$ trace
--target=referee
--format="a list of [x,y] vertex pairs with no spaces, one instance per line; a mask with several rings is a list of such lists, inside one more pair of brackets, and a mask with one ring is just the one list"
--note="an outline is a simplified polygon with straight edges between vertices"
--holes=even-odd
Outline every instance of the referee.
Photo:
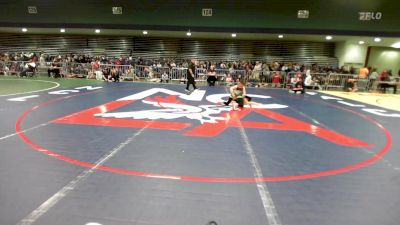
[[195,91],[197,88],[195,84],[195,71],[196,61],[195,59],[191,59],[191,62],[189,64],[187,74],[187,85],[185,91],[190,92],[189,87],[191,83]]

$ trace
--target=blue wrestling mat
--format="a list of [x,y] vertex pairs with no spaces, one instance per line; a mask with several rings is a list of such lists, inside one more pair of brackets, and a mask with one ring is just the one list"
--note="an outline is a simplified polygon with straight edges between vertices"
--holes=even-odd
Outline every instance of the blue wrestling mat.
[[0,224],[77,225],[147,225],[151,224],[180,225],[205,225],[212,221],[219,225],[335,225],[339,224],[368,225],[378,224],[397,225],[400,218],[398,207],[400,192],[400,141],[397,137],[400,125],[400,113],[316,92],[308,92],[303,95],[290,94],[282,89],[248,88],[247,93],[253,100],[240,111],[221,104],[229,96],[227,87],[203,87],[190,93],[184,92],[184,86],[130,83],[106,83],[101,85],[60,88],[24,96],[0,97],[0,112],[2,123],[0,130],[0,144],[2,156],[0,160]]

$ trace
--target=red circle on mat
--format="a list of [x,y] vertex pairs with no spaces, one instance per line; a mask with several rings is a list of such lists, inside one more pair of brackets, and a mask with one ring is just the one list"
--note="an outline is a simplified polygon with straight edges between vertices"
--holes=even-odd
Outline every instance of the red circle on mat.
[[[27,137],[21,129],[21,123],[26,116],[33,111],[41,107],[46,106],[67,98],[65,97],[61,97],[43,103],[27,110],[20,116],[16,122],[16,131],[22,140],[36,150],[54,158],[73,164],[84,167],[97,169],[114,173],[135,176],[164,179],[188,181],[201,182],[219,182],[230,183],[253,182],[273,182],[282,181],[301,180],[334,175],[343,173],[358,169],[373,164],[389,151],[392,144],[392,137],[389,131],[379,123],[366,115],[335,105],[330,105],[332,106],[351,113],[360,117],[377,126],[386,135],[386,142],[383,148],[369,159],[352,165],[341,168],[313,173],[302,174],[298,175],[263,177],[259,178],[251,177],[210,177],[188,176],[171,175],[165,174],[149,173],[141,171],[129,170],[98,165],[91,163],[79,160],[59,154],[49,149],[44,148]],[[67,96],[68,98],[83,95],[94,93],[92,92]]]

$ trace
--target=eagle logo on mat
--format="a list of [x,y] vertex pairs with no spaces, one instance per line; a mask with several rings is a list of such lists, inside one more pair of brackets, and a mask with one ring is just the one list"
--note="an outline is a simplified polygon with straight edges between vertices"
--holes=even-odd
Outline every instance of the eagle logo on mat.
[[[159,96],[152,98],[148,97],[140,101],[143,103],[160,109],[145,110],[121,112],[108,112],[95,114],[96,117],[113,118],[122,118],[145,119],[149,119],[153,120],[160,119],[166,119],[168,120],[180,118],[186,118],[194,120],[198,120],[201,124],[206,123],[217,123],[219,119],[221,121],[226,120],[226,117],[219,116],[223,113],[231,111],[233,107],[221,105],[222,97],[229,96],[226,94],[217,94],[213,95],[207,96],[207,100],[216,104],[212,105],[201,105],[197,106],[184,104],[183,102],[177,99],[177,95],[170,95],[164,98]],[[277,104],[259,104],[253,105],[251,107],[269,109],[278,108],[285,108],[288,106]],[[254,98],[269,98],[269,96],[259,95],[250,95]],[[122,99],[125,100],[130,99],[129,96]],[[192,93],[191,95],[196,95],[196,93]],[[202,94],[201,92],[197,91],[198,93]],[[247,105],[246,108],[251,106]],[[182,96],[187,98],[187,96]]]
[[[269,109],[276,109],[287,108],[287,105],[258,103],[253,105],[246,105],[252,108],[239,111],[233,111],[231,107],[220,104],[228,94],[214,94],[206,96],[206,100],[212,104],[199,105],[197,106],[185,104],[182,100],[199,102],[205,97],[206,90],[196,90],[189,95],[174,91],[162,88],[153,88],[132,95],[91,108],[62,117],[53,121],[54,123],[72,124],[134,128],[142,128],[168,130],[184,130],[183,136],[216,137],[230,127],[235,127],[272,130],[285,130],[303,132],[316,136],[330,142],[344,146],[361,147],[371,146],[370,144],[325,128],[279,113]],[[242,120],[250,113],[255,113],[261,116],[272,119],[277,122],[266,122]],[[139,103],[151,106],[153,109],[121,111],[115,111],[124,109],[121,107]],[[176,121],[181,118],[186,118],[192,120],[199,121],[200,125],[188,122]],[[249,95],[253,98],[268,99],[272,97],[261,95]],[[165,97],[161,97],[156,93],[163,93]]]

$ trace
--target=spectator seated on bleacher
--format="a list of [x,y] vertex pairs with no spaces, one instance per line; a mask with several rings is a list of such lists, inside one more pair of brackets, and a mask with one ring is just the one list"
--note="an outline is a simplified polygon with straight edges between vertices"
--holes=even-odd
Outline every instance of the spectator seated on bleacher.
[[265,63],[263,63],[261,68],[261,72],[259,77],[261,85],[263,85],[263,86],[267,83],[270,78],[270,71],[269,66]]
[[262,69],[262,63],[258,61],[257,61],[253,68],[251,75],[251,77],[250,81],[254,83],[258,83],[260,80],[260,76]]
[[135,71],[133,67],[132,66],[128,66],[130,67],[125,71],[124,80],[128,81],[132,81],[139,80],[141,79],[135,74]]
[[225,79],[225,82],[226,86],[232,86],[234,84],[233,81],[232,75],[229,73],[228,73]]
[[52,63],[50,67],[48,69],[48,77],[52,77],[56,78],[61,77],[60,72],[61,66],[58,60],[55,58]]
[[169,82],[171,79],[168,74],[164,71],[164,72],[161,76],[161,80],[160,81],[161,83],[166,82],[164,83],[169,83]]
[[359,74],[357,80],[357,89],[365,90],[368,89],[369,79],[368,81],[368,76],[370,72],[370,68],[369,68],[364,67],[359,69]]
[[291,89],[295,87],[296,84],[302,76],[303,75],[299,72],[300,73],[296,73],[292,78],[291,75],[293,74],[287,74],[286,78],[287,82],[286,83],[286,87],[287,89]]
[[8,68],[5,64],[2,69],[1,67],[0,74],[7,76],[8,74],[9,76],[9,70],[10,72],[9,66]]
[[119,81],[117,82],[121,82],[124,81],[126,77],[125,76],[123,73],[122,74],[120,70],[119,72]]
[[161,79],[157,77],[157,73],[154,70],[153,66],[149,66],[145,68],[145,71],[148,71],[148,75],[147,80],[151,82],[160,82]]
[[216,74],[215,67],[214,65],[211,65],[210,68],[207,73],[207,82],[209,86],[215,86],[215,84],[217,80]]
[[12,63],[9,68],[8,75],[19,75],[19,65],[16,63]]
[[103,81],[109,81],[110,78],[109,77],[111,73],[111,72],[110,68],[104,68],[102,71],[102,77]]
[[393,88],[393,94],[396,94],[397,90],[397,85],[396,80],[391,78],[391,76],[389,76],[389,74],[385,69],[381,74],[379,78],[379,81],[378,88],[382,93],[386,93],[386,88]]
[[95,74],[96,71],[91,70],[89,71],[88,72],[88,76],[87,74],[86,79],[95,79],[96,77],[96,72]]
[[35,75],[36,69],[36,64],[32,59],[30,62],[25,64],[24,69],[20,74],[20,77],[26,76],[26,77],[30,76],[31,77]]
[[[74,70],[70,70],[72,71],[68,74],[61,75],[64,77],[69,78],[86,78],[87,76],[81,73],[78,72],[80,71],[76,71],[76,69]],[[90,70],[88,73],[88,78],[90,75]]]
[[345,87],[345,91],[354,92],[358,91],[357,82],[357,76],[352,77],[354,78],[350,78],[346,80]]
[[114,67],[111,71],[111,73],[110,73],[108,81],[111,82],[118,82],[120,81],[120,77],[119,70],[115,68]]
[[371,91],[372,89],[376,89],[377,88],[377,84],[376,80],[377,81],[379,77],[379,75],[376,68],[373,68],[371,73],[369,75],[369,85],[368,89]]
[[359,78],[362,79],[366,79],[369,73],[369,69],[365,67],[361,68],[359,70]]
[[291,85],[289,87],[289,92],[293,92],[297,94],[304,94],[305,92],[304,82],[302,78],[302,74],[301,73],[297,73],[295,77],[291,79]]
[[315,76],[314,78],[310,75],[312,74],[306,74],[306,79],[305,77],[304,85],[306,89],[317,89],[321,90],[322,89],[320,85],[319,86],[319,81]]

